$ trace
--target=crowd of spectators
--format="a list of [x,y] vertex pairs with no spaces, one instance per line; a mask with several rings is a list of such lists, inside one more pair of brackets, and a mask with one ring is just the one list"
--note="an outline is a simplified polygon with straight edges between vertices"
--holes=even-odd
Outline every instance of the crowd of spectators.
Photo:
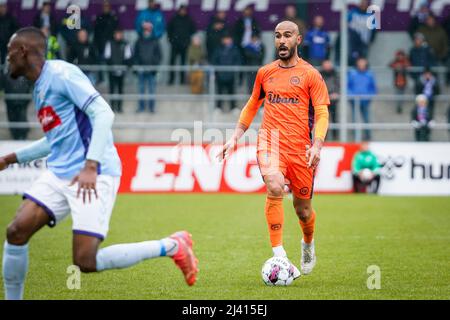
[[[63,59],[81,66],[100,65],[146,66],[134,72],[137,80],[137,91],[143,95],[136,105],[136,112],[156,112],[154,96],[156,92],[157,67],[162,60],[161,38],[166,34],[170,48],[169,64],[197,66],[209,64],[219,66],[261,66],[266,56],[266,49],[263,43],[261,27],[254,14],[252,6],[246,7],[235,22],[231,23],[226,11],[219,10],[212,15],[205,30],[205,38],[200,37],[196,23],[190,14],[188,6],[182,4],[170,19],[166,19],[155,0],[149,0],[147,8],[139,12],[134,23],[137,40],[130,44],[125,38],[119,17],[113,10],[109,1],[104,1],[102,11],[93,20],[81,15],[81,29],[67,28],[71,21],[67,18],[57,22],[50,1],[44,1],[40,10],[33,19],[33,25],[41,29],[48,39],[46,59]],[[397,113],[402,114],[404,106],[401,97],[408,93],[408,88],[412,87],[415,94],[421,97],[421,105],[426,97],[427,116],[432,120],[435,114],[435,96],[439,94],[441,83],[433,71],[435,66],[450,66],[450,51],[448,45],[450,37],[450,18],[441,23],[432,13],[428,5],[424,4],[416,12],[408,29],[413,44],[409,51],[403,48],[398,51],[389,66],[393,72],[395,93],[400,97],[395,103]],[[370,1],[361,0],[358,6],[351,7],[348,14],[349,48],[348,62],[350,66],[347,86],[352,118],[355,123],[361,121],[356,117],[359,113],[363,122],[370,123],[370,109],[372,97],[377,93],[377,80],[368,62],[368,54],[378,31],[366,27]],[[338,122],[338,106],[340,88],[339,75],[334,66],[340,62],[340,34],[333,42],[326,27],[326,20],[320,15],[312,17],[310,26],[298,16],[295,5],[287,5],[282,20],[290,20],[298,25],[303,41],[298,50],[301,57],[320,69],[329,90],[331,103],[330,108],[331,122]],[[233,95],[238,85],[251,92],[257,72],[242,72],[228,71],[222,68],[216,72],[216,93],[220,95]],[[93,71],[89,67],[83,70],[95,86],[107,80],[110,94],[123,94],[127,68],[118,68],[107,72]],[[0,65],[5,63],[6,48],[9,38],[19,27],[17,21],[8,11],[6,4],[0,1]],[[171,71],[168,75],[168,85],[189,84],[193,94],[203,93],[207,75],[199,69],[188,73]],[[239,112],[236,101],[229,99],[230,105],[226,108],[225,101],[219,98],[216,105],[216,113],[222,113],[226,111]],[[7,113],[11,121],[26,121],[26,100],[18,100],[25,112]],[[112,98],[111,105],[115,112],[123,113],[123,103],[118,97]],[[13,93],[29,93],[30,89],[28,85],[16,85]],[[363,140],[371,140],[371,130],[364,130]],[[417,123],[424,123],[422,109],[412,117],[422,119]],[[338,130],[330,132],[331,139],[338,139]],[[3,87],[6,93],[9,80],[2,80]],[[22,137],[20,133],[25,131],[15,131],[14,137]],[[450,85],[450,70],[445,77]],[[335,63],[330,59],[333,55]]]

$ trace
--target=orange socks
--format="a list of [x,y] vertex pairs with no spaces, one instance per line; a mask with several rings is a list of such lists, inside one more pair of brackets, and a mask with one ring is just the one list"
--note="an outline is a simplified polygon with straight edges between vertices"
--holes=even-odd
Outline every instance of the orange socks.
[[299,219],[300,223],[303,233],[303,238],[305,243],[309,244],[312,242],[313,238],[315,223],[315,221],[316,215],[314,210],[313,209],[309,221],[306,222],[306,223],[300,220]]
[[[283,238],[282,240],[283,232],[284,217],[283,204],[283,198],[272,197],[268,196],[266,199],[265,213],[269,231],[272,248],[282,246]],[[300,220],[300,224],[302,229],[304,242],[308,244],[312,242],[314,233],[315,223],[316,214],[314,210],[313,210],[309,220],[306,223]]]
[[282,245],[282,238],[284,218],[283,203],[283,198],[271,197],[269,195],[266,199],[265,213],[268,225],[270,237],[270,242],[271,240],[272,247],[277,247]]

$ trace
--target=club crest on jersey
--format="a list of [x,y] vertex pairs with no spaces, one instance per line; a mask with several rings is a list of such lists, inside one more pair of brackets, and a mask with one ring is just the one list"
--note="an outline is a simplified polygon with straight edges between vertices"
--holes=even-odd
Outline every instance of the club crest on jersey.
[[269,91],[268,94],[268,102],[273,104],[278,103],[297,104],[301,103],[300,102],[300,100],[296,97],[292,97],[286,98],[288,97],[283,97],[279,94],[277,94],[271,91]]
[[298,86],[300,83],[300,78],[298,76],[294,76],[290,78],[290,83],[293,85]]
[[38,111],[38,118],[44,132],[46,133],[51,130],[58,126],[62,124],[60,117],[57,115],[52,106],[45,106]]

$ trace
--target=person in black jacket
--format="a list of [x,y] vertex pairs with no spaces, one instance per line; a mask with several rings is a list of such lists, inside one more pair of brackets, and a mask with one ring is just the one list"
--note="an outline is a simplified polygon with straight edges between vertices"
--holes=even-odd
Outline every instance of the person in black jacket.
[[52,12],[52,6],[51,1],[47,1],[43,2],[41,10],[36,14],[33,20],[33,26],[34,26],[40,29],[44,27],[49,29],[51,34],[53,35],[57,35],[58,30],[57,25],[57,23],[53,13]]
[[[175,65],[177,57],[179,56],[181,65],[186,65],[186,60],[187,50],[190,44],[191,37],[196,31],[196,26],[193,20],[189,15],[187,10],[187,6],[181,5],[178,10],[176,14],[169,22],[167,27],[168,37],[171,46],[170,65]],[[175,72],[171,70],[169,80],[169,85],[174,84],[175,78]],[[180,76],[180,81],[183,85],[185,82],[185,73],[181,71]]]
[[[94,34],[93,43],[95,44],[97,52],[99,53],[99,63],[103,64],[105,63],[103,55],[105,51],[105,47],[107,42],[113,40],[113,35],[116,29],[118,28],[119,22],[117,15],[112,11],[110,1],[106,0],[103,3],[103,8],[102,14],[98,15],[95,20],[94,30]],[[104,77],[102,71],[98,71],[98,83],[103,82]]]
[[0,5],[0,64],[4,64],[7,52],[7,45],[11,36],[18,30],[19,26],[16,20],[8,11],[7,4],[2,2]]
[[[252,35],[260,35],[261,29],[258,23],[253,15],[253,10],[252,6],[247,6],[243,11],[242,16],[239,18],[234,26],[233,32],[234,36],[234,42],[238,47],[240,51],[242,63],[246,66],[247,62],[245,59],[245,48],[251,41]],[[239,83],[242,83],[244,73],[240,72],[239,75]]]
[[207,56],[209,63],[212,63],[212,60],[215,50],[221,46],[222,39],[225,34],[229,33],[229,29],[226,21],[227,15],[226,11],[219,11],[213,16],[212,16],[207,28],[206,35],[206,40]]
[[[31,85],[29,81],[23,77],[19,77],[18,79],[14,79],[7,73],[0,72],[0,89],[3,88],[5,94],[27,94],[31,93]],[[7,98],[9,99],[5,99],[7,110],[7,117],[9,122],[27,122],[27,111],[30,100],[29,98],[23,99],[19,99],[15,98],[13,99]],[[29,128],[10,128],[11,137],[15,140],[26,140],[29,132]]]
[[[232,35],[225,35],[222,40],[222,46],[215,51],[212,61],[213,65],[220,66],[230,66],[241,65],[242,61],[240,53],[238,48],[234,45]],[[216,76],[217,82],[217,86],[218,94],[226,94],[233,95],[235,92],[235,73],[228,71],[218,71]],[[222,100],[219,99],[217,102],[217,109],[223,111]],[[236,107],[236,103],[234,100],[230,100],[231,108],[232,112]]]
[[[338,123],[338,116],[337,109],[339,100],[340,86],[340,82],[339,75],[332,63],[331,60],[324,60],[321,66],[322,68],[321,73],[322,77],[325,82],[327,86],[328,91],[330,100],[330,104],[328,108],[330,117],[330,123]],[[339,136],[338,134],[338,130],[330,130],[328,137],[334,140],[338,140]]]
[[[265,47],[260,38],[258,34],[254,33],[251,42],[244,47],[244,55],[246,63],[246,66],[262,66],[265,54]],[[249,93],[251,93],[253,89],[254,84],[256,77],[256,70],[254,71],[248,72],[247,77],[247,88]]]
[[[410,62],[412,67],[417,67],[428,68],[433,66],[436,64],[436,60],[432,50],[425,41],[424,35],[420,33],[416,33],[414,36],[414,41],[413,46],[410,50],[409,54]],[[411,76],[415,82],[417,82],[422,72],[418,71],[411,72]]]
[[[135,45],[134,54],[134,64],[141,66],[156,66],[160,64],[162,56],[159,40],[155,38],[152,38],[153,25],[149,22],[145,22],[143,25],[143,29],[142,36],[140,36]],[[139,94],[146,94],[146,85],[148,88],[148,94],[155,94],[156,90],[156,71],[138,71],[138,76]],[[137,112],[145,112],[146,102],[144,99],[140,99]],[[148,101],[149,112],[154,113],[155,111],[155,103],[153,98],[149,98]]]
[[[449,105],[447,112],[447,123],[450,127],[450,107]],[[450,128],[448,129],[449,137],[450,139]]]
[[[79,66],[88,65],[94,65],[98,64],[98,55],[95,46],[89,42],[89,36],[87,30],[81,28],[77,34],[77,42],[74,48],[74,56],[73,63]],[[91,81],[94,86],[96,83],[96,73],[90,70],[82,70],[88,77]]]
[[234,27],[233,34],[234,32],[234,42],[241,50],[243,57],[243,52],[246,45],[248,45],[251,41],[252,35],[259,35],[261,32],[261,28],[256,20],[253,16],[253,10],[251,6],[247,6],[244,10],[241,17],[237,21]]
[[94,33],[94,42],[97,48],[97,52],[104,52],[106,43],[109,41],[113,40],[113,36],[118,27],[119,21],[117,16],[111,9],[111,5],[109,1],[104,1],[103,6],[103,10],[102,14],[98,15],[95,20]]
[[[108,65],[129,65],[131,61],[132,56],[132,52],[131,47],[124,39],[124,35],[123,30],[117,28],[114,32],[113,40],[107,42],[105,46],[104,56],[105,60]],[[118,69],[113,71],[109,71],[109,93],[113,94],[117,92],[119,94],[123,94],[123,85],[125,74],[125,70]],[[112,110],[117,112],[122,113],[122,99],[114,99],[111,104]]]
[[61,21],[59,28],[59,32],[64,40],[66,48],[64,54],[64,59],[69,62],[74,61],[76,53],[75,47],[77,47],[78,39],[78,32],[81,30],[85,30],[89,35],[92,31],[92,27],[89,19],[87,19],[85,15],[81,14],[80,21],[80,25],[81,29],[72,28],[71,24],[73,21],[69,18],[71,14],[67,14]]

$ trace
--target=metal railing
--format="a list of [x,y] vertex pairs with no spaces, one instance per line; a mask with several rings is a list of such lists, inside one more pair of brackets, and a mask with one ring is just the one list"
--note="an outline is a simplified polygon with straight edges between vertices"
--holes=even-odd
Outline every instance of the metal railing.
[[[205,128],[230,129],[234,127],[236,123],[227,121],[217,122],[213,116],[217,100],[228,101],[246,101],[250,95],[246,93],[239,93],[231,95],[216,94],[216,78],[217,72],[232,72],[236,78],[241,73],[256,72],[260,67],[252,66],[213,66],[209,65],[195,66],[125,66],[91,65],[79,67],[86,72],[107,72],[123,70],[127,73],[154,71],[161,74],[165,72],[183,72],[204,71],[206,92],[201,94],[171,93],[139,94],[135,93],[119,94],[103,94],[104,98],[112,101],[116,100],[135,101],[145,99],[185,102],[201,102],[202,114],[201,119]],[[348,116],[344,119],[340,119],[338,123],[330,123],[330,130],[338,130],[342,132],[354,132],[353,140],[360,141],[364,130],[412,130],[409,114],[405,117],[405,121],[388,123],[375,121],[370,123],[352,122],[350,118],[350,111],[346,112]],[[114,127],[118,129],[126,129],[131,128],[141,130],[150,130],[165,129],[172,130],[180,128],[193,129],[193,122],[177,121],[179,115],[174,115],[173,121],[157,122],[126,122],[117,117]],[[347,110],[349,110],[349,100],[356,100],[355,118],[360,119],[360,109],[357,104],[363,99],[369,98],[375,102],[379,101],[392,102],[402,101],[410,104],[414,103],[415,95],[409,94],[402,95],[386,94],[379,94],[374,96],[349,96],[344,100]],[[38,128],[41,126],[36,122],[27,123],[0,121],[0,128]],[[434,125],[432,130],[450,130],[450,125],[443,119],[439,119]],[[7,94],[2,97],[8,99],[31,99],[31,94]],[[439,95],[434,99],[438,103],[450,101],[450,95]],[[446,67],[434,67],[432,70],[442,75],[448,71]],[[371,69],[378,72],[393,72],[387,67],[375,67]],[[423,68],[409,68],[408,71],[415,72],[423,70]]]

